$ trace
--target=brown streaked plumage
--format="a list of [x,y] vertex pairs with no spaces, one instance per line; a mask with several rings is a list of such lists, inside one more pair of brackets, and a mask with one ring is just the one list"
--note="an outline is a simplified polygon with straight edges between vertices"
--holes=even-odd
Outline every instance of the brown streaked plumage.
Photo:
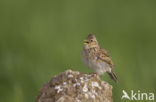
[[111,78],[112,79],[116,82],[118,82],[117,78],[113,71],[113,65],[114,67],[113,63],[106,50],[101,48],[100,47],[97,41],[95,36],[93,34],[89,34],[85,40],[84,41],[84,47],[83,47],[81,55],[83,63],[89,67],[89,68],[93,69],[96,73],[100,75],[105,73],[106,72],[108,73]]

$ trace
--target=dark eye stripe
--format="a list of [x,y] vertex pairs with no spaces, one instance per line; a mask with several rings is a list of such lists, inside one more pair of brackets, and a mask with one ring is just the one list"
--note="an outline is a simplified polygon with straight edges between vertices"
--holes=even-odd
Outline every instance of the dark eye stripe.
[[92,42],[93,42],[93,40],[89,40]]

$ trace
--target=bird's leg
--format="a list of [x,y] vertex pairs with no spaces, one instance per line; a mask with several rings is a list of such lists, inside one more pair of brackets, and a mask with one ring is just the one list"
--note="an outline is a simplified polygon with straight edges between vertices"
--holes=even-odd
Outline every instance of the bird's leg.
[[95,75],[99,75],[95,72],[91,72],[90,74],[94,76]]

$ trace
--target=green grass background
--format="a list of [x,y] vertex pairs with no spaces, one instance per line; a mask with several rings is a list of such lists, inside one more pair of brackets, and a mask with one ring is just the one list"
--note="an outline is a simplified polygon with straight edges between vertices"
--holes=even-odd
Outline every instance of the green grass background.
[[156,92],[156,0],[123,0],[119,1],[115,0],[102,0],[100,1],[92,0],[23,0],[1,0],[0,3],[0,102],[34,102],[40,87],[53,76],[68,69],[80,71],[86,73],[93,72],[82,64],[80,54],[83,44],[84,38],[90,33],[94,33],[100,45],[108,51],[115,65],[115,71],[120,82],[116,85],[107,75],[101,76],[102,79],[113,85],[113,96],[114,102],[124,102],[121,99],[123,89],[129,92],[133,89],[135,91],[139,90],[142,92]]

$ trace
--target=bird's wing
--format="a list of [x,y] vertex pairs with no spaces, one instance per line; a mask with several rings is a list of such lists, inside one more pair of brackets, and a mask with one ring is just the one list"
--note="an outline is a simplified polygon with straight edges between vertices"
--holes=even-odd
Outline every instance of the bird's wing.
[[99,60],[105,61],[105,62],[109,64],[111,68],[114,66],[112,61],[107,52],[105,49],[100,48],[100,49],[97,54]]

